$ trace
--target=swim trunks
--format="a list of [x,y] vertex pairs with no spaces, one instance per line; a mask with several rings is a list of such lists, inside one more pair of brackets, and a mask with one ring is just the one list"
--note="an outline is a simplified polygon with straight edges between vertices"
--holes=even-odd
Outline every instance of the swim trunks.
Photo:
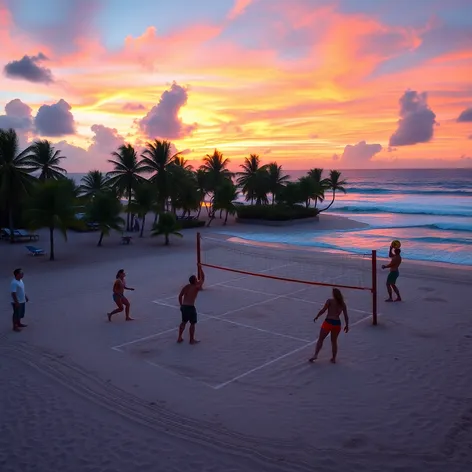
[[389,272],[387,279],[387,284],[392,285],[394,285],[396,282],[399,276],[399,271],[397,270],[398,271],[393,271]]
[[122,301],[124,297],[124,295],[120,295],[120,294],[113,293],[113,295],[112,296],[115,303],[122,303]]
[[197,312],[195,306],[186,305],[182,305],[180,308],[182,316],[182,323],[185,323],[190,322],[190,324],[196,324],[197,322]]
[[322,325],[321,328],[322,329],[329,332],[340,333],[341,329],[341,322],[340,320],[326,319],[325,320]]
[[26,303],[21,303],[16,306],[15,303],[12,303],[13,313],[13,317],[16,323],[20,323],[21,319],[25,316],[25,311]]

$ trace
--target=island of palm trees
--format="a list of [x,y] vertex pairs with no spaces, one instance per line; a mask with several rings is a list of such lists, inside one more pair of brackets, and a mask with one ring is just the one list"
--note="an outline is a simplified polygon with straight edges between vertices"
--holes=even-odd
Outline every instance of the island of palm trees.
[[[240,172],[234,173],[229,170],[229,162],[218,149],[203,158],[203,164],[195,171],[179,153],[174,154],[172,144],[166,140],[156,140],[147,143],[140,157],[132,145],[124,145],[112,153],[109,162],[114,168],[106,173],[96,170],[89,171],[78,186],[60,165],[67,159],[46,140],[38,140],[22,151],[19,147],[18,137],[14,129],[0,130],[0,226],[8,229],[7,235],[11,242],[15,241],[15,228],[25,226],[31,229],[48,228],[50,236],[50,259],[54,259],[54,237],[56,230],[65,235],[68,229],[77,229],[92,223],[100,234],[98,244],[112,231],[130,230],[132,214],[137,215],[141,221],[140,236],[143,236],[146,215],[154,212],[155,222],[152,228],[152,235],[164,235],[167,245],[171,234],[180,235],[179,228],[206,224],[198,219],[203,208],[208,212],[208,226],[218,213],[225,214],[224,225],[230,213],[242,219],[273,220],[289,220],[311,217],[330,208],[338,191],[345,192],[345,183],[339,171],[331,170],[328,178],[323,178],[323,169],[315,168],[296,181],[292,181],[275,161],[263,166],[258,155],[252,154],[242,163]],[[331,195],[331,203],[320,209],[317,204],[324,201],[327,193]],[[244,195],[247,205],[237,205],[239,191]],[[194,213],[195,219],[181,218]],[[127,202],[124,209],[121,201],[123,197]],[[126,221],[120,216],[126,212]]]

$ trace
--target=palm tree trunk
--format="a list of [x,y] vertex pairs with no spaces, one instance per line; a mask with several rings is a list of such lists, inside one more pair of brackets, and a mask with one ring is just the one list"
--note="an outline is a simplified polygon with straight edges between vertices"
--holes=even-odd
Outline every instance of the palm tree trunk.
[[207,227],[209,227],[214,219],[215,218],[214,213],[213,211],[210,216],[209,222],[207,223]]
[[333,188],[333,196],[332,200],[328,206],[326,208],[322,209],[319,210],[319,213],[323,212],[329,209],[333,204],[335,200],[335,196],[336,192]]
[[131,189],[131,185],[128,189],[128,198],[127,217],[127,230],[129,233],[130,229],[130,211],[132,196]]
[[53,261],[55,259],[54,250],[54,228],[53,226],[49,228],[50,249],[50,256],[49,260]]
[[169,245],[169,234],[166,233],[165,236],[165,244],[166,246]]
[[224,222],[224,226],[225,225],[227,224],[228,216],[229,213],[227,209],[226,212],[225,218]]
[[143,216],[141,228],[140,235],[141,239],[143,237],[143,233],[145,225],[146,215],[145,213]]
[[100,236],[97,246],[101,246],[102,245],[102,241],[104,236],[103,230],[100,234]]

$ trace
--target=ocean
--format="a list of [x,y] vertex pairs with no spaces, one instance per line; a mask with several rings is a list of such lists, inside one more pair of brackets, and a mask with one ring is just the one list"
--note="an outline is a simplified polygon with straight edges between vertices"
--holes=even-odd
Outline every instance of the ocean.
[[[335,203],[327,213],[351,218],[370,225],[364,229],[315,232],[299,228],[291,232],[289,227],[285,232],[271,234],[262,232],[238,233],[236,226],[227,233],[260,242],[285,243],[307,247],[317,247],[327,250],[361,253],[376,249],[380,257],[386,257],[390,243],[394,238],[402,241],[402,254],[406,259],[472,266],[472,169],[422,169],[412,170],[401,169],[397,170],[346,170],[341,173],[348,182],[346,186],[347,195],[337,194]],[[302,171],[286,171],[294,180],[306,173]],[[326,200],[329,204],[330,198],[328,194]],[[324,203],[318,206],[324,208]]]
[[[406,259],[457,264],[465,266],[472,266],[472,169],[424,169],[412,170],[401,169],[397,170],[347,170],[342,172],[343,177],[348,182],[346,186],[347,194],[337,194],[335,202],[327,213],[350,218],[370,225],[364,229],[315,232],[299,228],[291,233],[289,228],[285,233],[271,234],[257,233],[231,234],[260,242],[283,243],[307,247],[318,247],[325,250],[342,251],[359,254],[376,249],[380,257],[387,257],[391,240],[398,239],[402,244],[402,254]],[[286,172],[294,179],[306,174],[301,171]],[[326,203],[318,204],[321,209],[331,200],[327,194]]]

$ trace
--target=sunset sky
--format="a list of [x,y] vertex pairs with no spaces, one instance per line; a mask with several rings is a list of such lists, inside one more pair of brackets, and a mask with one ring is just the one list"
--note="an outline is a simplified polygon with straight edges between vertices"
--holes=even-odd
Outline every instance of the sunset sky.
[[23,146],[36,138],[48,139],[69,158],[65,167],[71,172],[84,172],[93,168],[108,170],[110,153],[125,141],[140,149],[145,142],[159,137],[171,140],[193,165],[216,148],[229,158],[234,170],[249,153],[259,154],[264,162],[276,161],[287,169],[330,168],[472,167],[472,0],[76,0],[0,0],[0,128],[16,128]]

